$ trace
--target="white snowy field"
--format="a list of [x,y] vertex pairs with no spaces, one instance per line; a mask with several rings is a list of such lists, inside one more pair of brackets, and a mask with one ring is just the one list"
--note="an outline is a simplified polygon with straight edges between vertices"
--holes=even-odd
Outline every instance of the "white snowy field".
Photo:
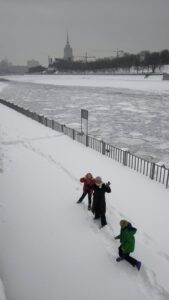
[[71,86],[102,87],[110,87],[115,88],[132,89],[140,91],[153,91],[165,93],[165,92],[169,92],[169,86],[168,81],[162,81],[162,75],[158,75],[150,76],[144,80],[146,76],[142,75],[23,75],[25,76],[19,75],[12,75],[10,76],[4,76],[2,77],[13,81],[34,83],[43,84],[50,84],[60,86]]
[[[26,75],[24,76],[8,76],[5,78],[10,80],[0,92],[0,97],[36,112],[63,124],[75,129],[80,130],[80,114],[82,108],[89,110],[89,134],[97,139],[101,139],[108,143],[120,148],[128,148],[131,153],[149,160],[157,162],[161,161],[167,166],[169,166],[169,124],[168,120],[169,108],[169,81],[164,81],[160,75],[156,75],[146,78],[142,75],[133,75],[129,76],[113,75]],[[86,130],[85,122],[83,122],[83,130]]]
[[[121,300],[153,300],[169,300],[169,251],[168,228],[169,192],[163,185],[157,183],[82,145],[61,134],[54,131],[0,104],[0,239],[0,276],[4,284],[7,300],[108,300],[112,299]],[[78,179],[88,172],[92,172],[94,176],[100,175],[105,182],[111,181],[112,193],[106,195],[107,203],[107,218],[108,224],[104,229],[99,230],[99,222],[94,222],[92,213],[87,210],[87,199],[81,204],[75,204],[82,192],[82,186]],[[123,218],[129,220],[138,230],[136,234],[136,248],[133,256],[142,261],[142,267],[139,272],[124,261],[116,263],[119,242],[113,238],[119,233],[119,221]]]

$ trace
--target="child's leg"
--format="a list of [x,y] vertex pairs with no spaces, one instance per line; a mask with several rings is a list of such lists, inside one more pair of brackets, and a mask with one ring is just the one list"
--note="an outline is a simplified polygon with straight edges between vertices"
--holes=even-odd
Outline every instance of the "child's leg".
[[140,270],[141,266],[141,262],[130,256],[130,253],[126,254],[122,251],[121,246],[119,248],[119,257],[115,260],[118,262],[119,262],[124,259],[128,262],[134,267],[137,267],[138,271]]
[[85,197],[87,193],[84,192],[77,202],[77,203],[81,203]]
[[134,268],[137,264],[137,260],[134,258],[129,255],[131,254],[127,254],[126,256],[125,254],[125,260],[128,261]]
[[91,194],[92,193],[88,192],[88,210],[91,210]]
[[101,225],[102,227],[106,225],[107,225],[106,217],[105,214],[103,215],[101,215]]
[[88,204],[91,208],[91,194],[92,193],[88,192]]

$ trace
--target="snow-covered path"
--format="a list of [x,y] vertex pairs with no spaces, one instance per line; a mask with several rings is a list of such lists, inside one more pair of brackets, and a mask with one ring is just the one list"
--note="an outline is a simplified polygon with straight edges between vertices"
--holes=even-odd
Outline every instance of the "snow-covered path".
[[[0,276],[5,284],[7,300],[75,300],[130,299],[147,300],[152,299],[165,300],[169,299],[169,285],[167,279],[169,275],[169,248],[167,219],[168,221],[168,191],[162,186],[122,166],[110,159],[73,141],[67,137],[31,120],[4,106],[0,105],[0,189],[1,193],[0,204]],[[101,175],[104,181],[111,180],[112,193],[107,196],[107,212],[108,226],[100,231],[99,224],[94,222],[91,212],[87,211],[86,200],[80,205],[75,204],[83,189],[79,182],[79,178],[89,171],[95,176]],[[127,218],[139,229],[136,238],[136,250],[133,256],[141,259],[143,263],[140,273],[124,262],[117,264],[114,258],[117,256],[118,242],[113,240],[113,236],[119,232],[119,222],[120,218]]]

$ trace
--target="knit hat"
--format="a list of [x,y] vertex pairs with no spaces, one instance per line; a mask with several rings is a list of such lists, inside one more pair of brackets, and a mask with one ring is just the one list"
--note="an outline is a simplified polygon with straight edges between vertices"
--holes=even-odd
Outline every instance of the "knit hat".
[[101,184],[102,182],[102,178],[99,176],[98,175],[95,179],[96,184]]
[[85,177],[90,178],[92,178],[93,177],[91,173],[87,173]]
[[100,187],[101,189],[102,186],[102,182],[103,184],[102,179],[100,176],[97,176],[95,179],[95,181],[96,185]]
[[123,219],[123,220],[120,221],[120,224],[121,228],[124,228],[128,226],[129,222],[128,221]]

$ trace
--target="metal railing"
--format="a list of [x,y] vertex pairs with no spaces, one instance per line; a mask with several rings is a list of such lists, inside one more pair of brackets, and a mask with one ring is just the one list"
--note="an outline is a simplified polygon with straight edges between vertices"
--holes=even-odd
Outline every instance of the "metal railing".
[[2,99],[0,99],[0,103],[5,105],[11,108],[44,125],[64,134],[88,147],[89,147],[117,161],[125,166],[127,166],[132,169],[158,182],[164,184],[168,189],[169,183],[169,169],[163,165],[158,165],[157,163],[151,162],[135,155],[126,150],[121,149],[113,146],[103,141],[90,136],[68,127],[64,124],[61,124],[42,115],[38,115],[38,114],[15,104]]

